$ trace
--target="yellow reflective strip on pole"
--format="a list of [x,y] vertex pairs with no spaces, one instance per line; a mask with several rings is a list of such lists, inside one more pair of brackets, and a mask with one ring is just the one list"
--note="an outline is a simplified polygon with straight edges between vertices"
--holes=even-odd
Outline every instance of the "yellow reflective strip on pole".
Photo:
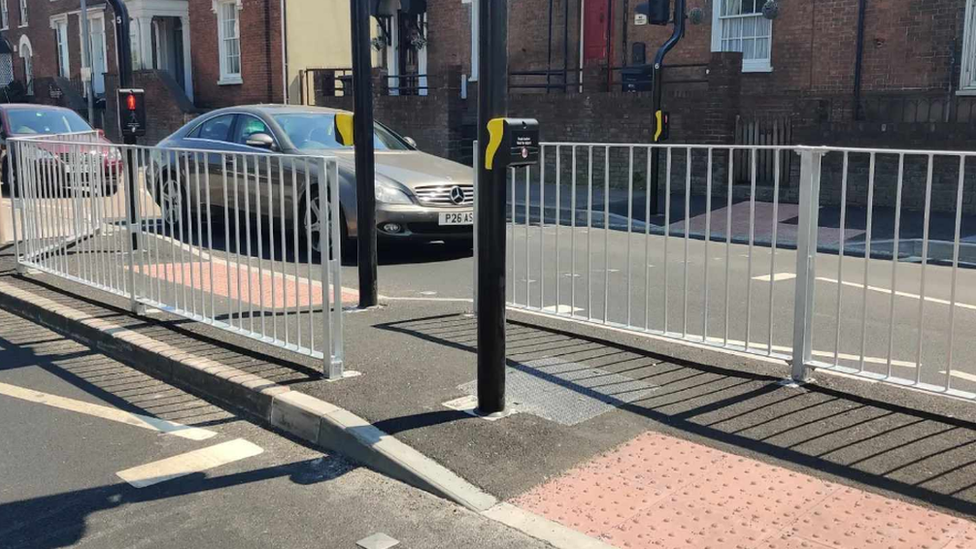
[[660,137],[663,132],[663,114],[662,110],[655,111],[656,127],[654,137],[654,142],[658,142]]
[[485,170],[492,170],[494,157],[502,141],[504,133],[504,118],[496,118],[488,121],[488,129],[490,137],[486,150],[485,157]]

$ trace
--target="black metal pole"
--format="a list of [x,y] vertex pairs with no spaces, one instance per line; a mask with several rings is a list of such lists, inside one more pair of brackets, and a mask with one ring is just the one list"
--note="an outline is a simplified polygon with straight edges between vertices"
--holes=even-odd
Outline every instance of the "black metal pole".
[[364,0],[350,0],[352,23],[352,54],[354,109],[355,167],[357,190],[358,261],[360,308],[376,306],[378,302],[376,229],[375,216],[374,150],[373,137],[373,111],[369,22],[370,18],[368,3]]
[[563,69],[563,92],[567,94],[569,85],[568,78],[569,54],[569,16],[570,12],[569,5],[570,0],[564,0],[564,16],[563,53],[564,60]]
[[853,91],[853,117],[855,121],[860,120],[861,109],[860,107],[862,79],[862,71],[864,48],[864,38],[867,0],[859,0],[857,25],[856,44]]
[[[656,113],[662,109],[663,95],[663,85],[662,78],[664,58],[683,36],[685,29],[686,12],[685,7],[685,0],[676,0],[674,13],[673,30],[671,37],[659,48],[655,56],[652,75],[652,96],[653,106],[652,117],[657,125]],[[660,182],[659,177],[660,155],[660,148],[652,147],[650,211],[654,215],[658,215],[660,206],[659,202]]]
[[[130,32],[130,19],[126,5],[120,0],[109,0],[115,16],[115,31],[119,73],[119,88],[125,89],[131,87],[132,81],[132,62]],[[137,174],[134,149],[126,148],[126,178],[129,183],[129,192],[127,192],[128,212],[130,224],[135,224],[137,220],[137,199],[135,190],[137,178]],[[138,250],[140,247],[138,231],[133,231],[131,237],[133,250]],[[137,143],[137,137],[129,135],[125,135],[122,142],[126,145],[133,145]],[[87,12],[81,15],[87,19]],[[86,41],[91,37],[85,37]],[[121,127],[121,117],[119,121]]]
[[507,50],[507,1],[479,0],[479,64],[480,68],[478,110],[479,165],[477,197],[479,211],[478,218],[478,338],[478,412],[486,415],[505,411],[505,369],[506,365],[505,318],[506,199],[507,169],[496,166],[492,171],[485,168],[486,150],[490,141],[487,125],[490,119],[506,116],[508,67]]
[[547,44],[548,46],[547,53],[546,94],[550,93],[552,65],[552,49],[553,27],[553,7],[554,0],[549,0],[548,5],[548,34]]

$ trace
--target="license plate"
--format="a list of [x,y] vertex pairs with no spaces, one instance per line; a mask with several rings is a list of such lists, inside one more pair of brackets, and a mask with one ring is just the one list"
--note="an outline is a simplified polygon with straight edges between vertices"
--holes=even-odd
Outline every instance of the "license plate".
[[446,225],[473,225],[474,221],[473,210],[467,210],[469,211],[449,212],[444,212],[439,214],[439,225],[445,226]]

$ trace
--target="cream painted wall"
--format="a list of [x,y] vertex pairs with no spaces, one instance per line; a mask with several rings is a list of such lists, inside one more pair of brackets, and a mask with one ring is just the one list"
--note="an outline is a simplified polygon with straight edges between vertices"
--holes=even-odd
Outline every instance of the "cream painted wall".
[[[305,69],[320,68],[351,68],[351,47],[350,4],[349,0],[286,0],[286,14],[289,104],[301,104],[301,85],[300,72]],[[373,50],[373,66],[377,66],[378,56]],[[370,26],[374,35],[376,26],[375,21],[371,19]]]

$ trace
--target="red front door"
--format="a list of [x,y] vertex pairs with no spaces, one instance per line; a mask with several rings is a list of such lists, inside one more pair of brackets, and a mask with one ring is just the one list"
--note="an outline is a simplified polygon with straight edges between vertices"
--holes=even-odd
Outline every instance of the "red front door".
[[584,0],[583,51],[584,64],[596,60],[607,60],[613,52],[607,50],[612,47],[611,5],[612,0]]

